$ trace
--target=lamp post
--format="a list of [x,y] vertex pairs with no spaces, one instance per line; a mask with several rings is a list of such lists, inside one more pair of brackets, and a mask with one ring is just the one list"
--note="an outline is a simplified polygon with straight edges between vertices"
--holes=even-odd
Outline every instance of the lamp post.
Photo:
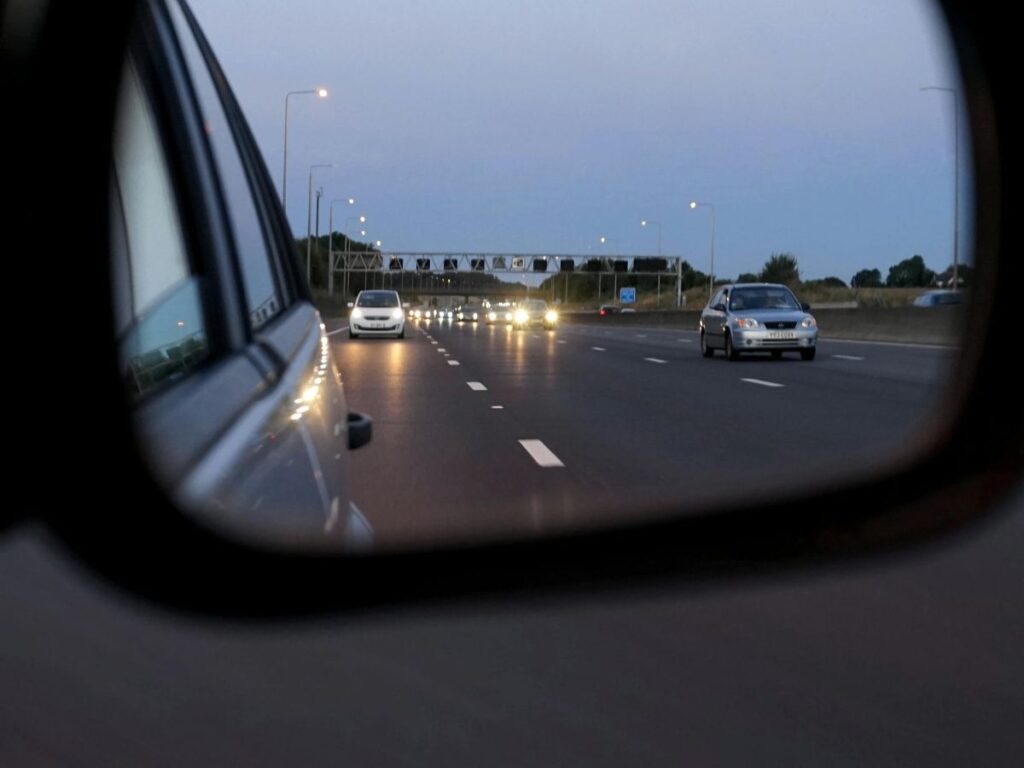
[[294,95],[314,94],[323,99],[328,96],[328,92],[324,87],[319,89],[291,91],[286,94],[285,103],[284,130],[284,151],[282,185],[282,197],[283,205],[287,216],[287,164],[288,142],[288,124],[289,102],[290,97]]
[[691,209],[695,209],[699,207],[705,207],[710,209],[710,262],[709,285],[709,302],[713,293],[714,277],[714,253],[715,231],[715,208],[713,204],[702,202],[693,201],[689,204]]
[[600,253],[598,275],[598,304],[600,305],[602,289],[603,268],[605,260],[604,255],[605,254],[604,247],[607,241],[607,237],[602,235],[598,239],[600,246]]
[[354,197],[348,197],[339,199],[331,200],[329,204],[329,237],[328,260],[328,285],[329,295],[333,296],[335,263],[333,257],[333,207],[335,202],[344,202],[350,205],[354,205],[356,201]]
[[310,166],[308,178],[307,222],[307,257],[306,262],[307,283],[311,283],[311,257],[312,213],[312,182],[314,169],[321,168],[328,168],[333,167],[329,164],[315,164]]
[[946,92],[952,95],[954,120],[954,201],[953,228],[953,290],[959,290],[959,192],[960,187],[959,172],[960,168],[959,157],[959,101],[957,89],[946,87],[927,86],[920,89],[922,91],[939,91]]
[[[351,240],[347,234],[345,234],[346,239],[345,254],[345,266],[343,290],[344,294],[348,297],[350,282],[350,246]],[[350,216],[346,218],[341,232],[346,233],[350,221],[357,220],[361,223],[366,223],[366,215],[361,215]]]

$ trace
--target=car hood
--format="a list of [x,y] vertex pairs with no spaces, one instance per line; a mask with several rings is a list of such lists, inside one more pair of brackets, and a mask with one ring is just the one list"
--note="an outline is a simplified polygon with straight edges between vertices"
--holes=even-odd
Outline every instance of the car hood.
[[808,313],[798,310],[781,310],[759,309],[757,310],[742,310],[730,311],[730,315],[736,317],[746,317],[753,318],[762,322],[799,322],[809,315]]

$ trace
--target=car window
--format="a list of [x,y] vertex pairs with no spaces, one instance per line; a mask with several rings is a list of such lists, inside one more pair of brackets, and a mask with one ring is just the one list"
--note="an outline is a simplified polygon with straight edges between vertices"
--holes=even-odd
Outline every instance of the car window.
[[398,294],[388,291],[372,291],[361,293],[357,300],[356,305],[360,307],[375,308],[392,308],[400,306]]
[[169,5],[205,121],[205,130],[212,149],[223,189],[247,302],[251,327],[256,330],[283,310],[284,303],[272,265],[265,232],[254,200],[252,181],[239,153],[231,125],[223,105],[222,94],[177,2],[170,1]]
[[139,398],[181,377],[205,359],[209,351],[201,302],[199,280],[191,273],[167,164],[150,107],[133,66],[125,69],[116,133],[111,195],[115,241],[118,245],[114,255],[115,282],[119,287],[115,312],[118,320],[123,374],[128,392]]

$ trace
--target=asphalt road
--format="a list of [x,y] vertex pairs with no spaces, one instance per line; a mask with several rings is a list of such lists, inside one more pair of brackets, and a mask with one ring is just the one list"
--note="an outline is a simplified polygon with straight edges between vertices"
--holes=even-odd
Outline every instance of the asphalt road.
[[756,356],[736,362],[701,358],[695,331],[578,325],[550,331],[443,322],[409,323],[406,339],[348,339],[344,321],[328,324],[350,408],[371,414],[376,422],[373,442],[353,455],[354,499],[375,529],[377,546],[551,531],[666,514],[687,514],[717,501],[827,483],[892,462],[914,448],[923,429],[936,419],[955,354],[950,348],[823,340],[813,363],[790,354],[779,360]]

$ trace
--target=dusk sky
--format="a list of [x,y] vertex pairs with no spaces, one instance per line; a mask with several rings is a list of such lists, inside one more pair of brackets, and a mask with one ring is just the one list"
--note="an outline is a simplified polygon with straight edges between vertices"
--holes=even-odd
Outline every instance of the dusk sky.
[[[382,239],[384,251],[440,250],[634,255],[656,253],[656,231],[639,227],[642,218],[663,222],[663,253],[683,256],[697,269],[708,271],[709,212],[687,206],[694,199],[715,203],[717,276],[758,271],[772,252],[793,252],[806,279],[836,275],[847,281],[862,267],[881,269],[919,252],[935,271],[952,263],[953,97],[919,87],[958,85],[945,32],[931,3],[918,0],[860,0],[856,2],[695,0],[497,0],[379,0],[358,3],[255,0],[193,0],[192,5],[245,111],[275,182],[281,184],[285,92],[322,86],[331,90],[328,100],[303,95],[290,99],[288,213],[296,236],[305,236],[307,175],[311,163],[333,163],[314,177],[328,199],[355,196],[355,208],[335,204],[335,229],[353,212],[367,215],[369,239]],[[971,187],[965,135],[961,153],[965,194]],[[963,213],[962,243],[969,242],[969,214]],[[321,210],[321,233],[327,233],[327,203]]]

